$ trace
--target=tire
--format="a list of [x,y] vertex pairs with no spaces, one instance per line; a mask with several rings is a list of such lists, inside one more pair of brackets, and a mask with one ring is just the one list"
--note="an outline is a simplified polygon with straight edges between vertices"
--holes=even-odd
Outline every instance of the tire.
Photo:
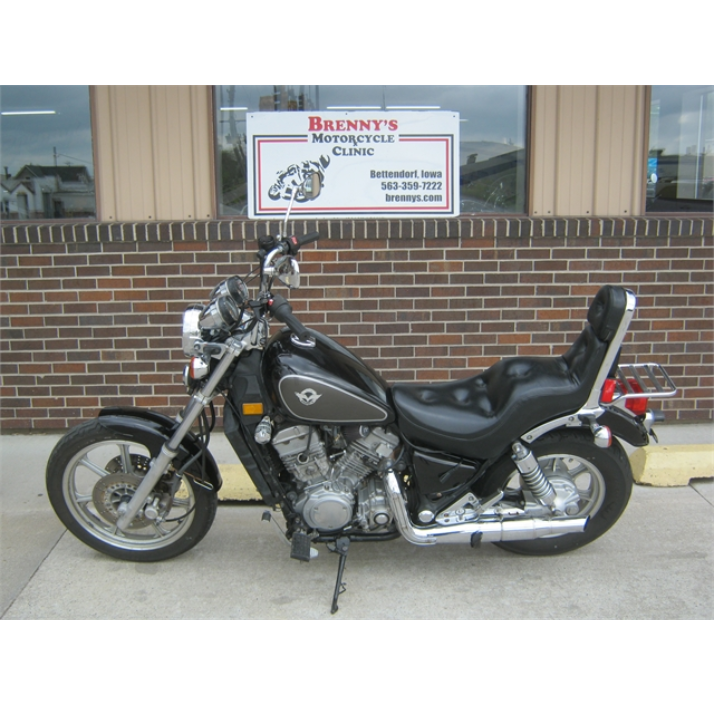
[[[565,468],[579,491],[578,511],[567,515],[575,518],[589,515],[590,519],[584,532],[570,533],[550,538],[502,542],[496,543],[499,547],[512,552],[529,555],[556,555],[582,547],[600,537],[615,524],[627,506],[633,486],[632,474],[628,458],[620,443],[615,438],[609,448],[601,448],[595,445],[591,434],[587,432],[571,431],[550,434],[532,445],[531,450],[538,459],[546,477],[556,469],[562,472]],[[497,506],[518,506],[543,511],[528,492],[524,492],[520,476],[513,461],[508,457],[495,466],[480,488],[481,495],[487,497],[502,489],[505,494],[504,498]]]
[[153,521],[139,513],[124,533],[116,530],[117,506],[131,497],[149,466],[152,454],[146,446],[132,440],[128,434],[107,429],[95,420],[78,426],[63,437],[51,453],[46,472],[46,482],[49,499],[56,513],[66,528],[87,545],[114,558],[142,562],[160,561],[177,556],[199,543],[213,523],[217,506],[217,493],[195,483],[186,473],[175,494],[171,497],[166,476],[160,480],[150,498],[155,498],[163,504],[157,507],[159,518]]

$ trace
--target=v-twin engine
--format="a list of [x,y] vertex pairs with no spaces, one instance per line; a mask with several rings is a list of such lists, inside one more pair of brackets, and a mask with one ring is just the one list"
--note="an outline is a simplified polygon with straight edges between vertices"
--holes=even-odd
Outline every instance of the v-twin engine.
[[[392,456],[400,441],[396,436],[382,428],[370,427],[357,427],[341,428],[297,425],[280,430],[272,439],[273,446],[280,456],[286,468],[294,477],[298,491],[294,506],[309,526],[322,531],[336,531],[354,522],[365,532],[383,529],[392,523],[393,517],[386,498],[383,481],[375,472],[383,461]],[[329,457],[323,437],[329,442],[330,452],[337,451]]]

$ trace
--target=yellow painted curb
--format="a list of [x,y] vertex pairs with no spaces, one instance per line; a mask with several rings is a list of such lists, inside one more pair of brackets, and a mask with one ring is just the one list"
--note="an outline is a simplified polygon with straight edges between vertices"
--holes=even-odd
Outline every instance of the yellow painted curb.
[[[682,445],[648,446],[635,450],[630,457],[634,481],[639,484],[664,487],[669,486],[686,486],[694,478],[714,478],[714,445],[703,444],[701,445]],[[261,500],[260,495],[242,464],[220,464],[219,469],[223,478],[223,485],[218,494],[219,501],[250,501]]]
[[235,501],[260,500],[262,499],[259,493],[242,464],[220,464],[219,470],[223,479],[223,484],[221,489],[218,494],[218,499],[226,501],[228,500]]
[[696,445],[687,445],[647,446],[634,451],[630,457],[634,481],[639,484],[655,486],[686,486],[692,479],[701,478],[714,478],[714,445],[708,444]]

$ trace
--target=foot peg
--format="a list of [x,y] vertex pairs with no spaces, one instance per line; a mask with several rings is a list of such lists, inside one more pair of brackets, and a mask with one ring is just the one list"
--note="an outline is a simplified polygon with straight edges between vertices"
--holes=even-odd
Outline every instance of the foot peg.
[[309,535],[299,531],[293,534],[291,544],[291,550],[290,557],[294,559],[306,562],[309,562],[312,556],[311,541]]

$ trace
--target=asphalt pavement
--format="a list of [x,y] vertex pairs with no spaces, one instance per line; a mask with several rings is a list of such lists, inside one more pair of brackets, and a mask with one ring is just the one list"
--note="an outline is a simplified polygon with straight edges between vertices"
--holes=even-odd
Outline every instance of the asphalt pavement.
[[[336,615],[329,614],[338,561],[324,546],[309,564],[291,560],[288,548],[268,523],[261,521],[262,505],[221,503],[212,529],[197,547],[173,560],[146,564],[114,560],[89,548],[64,529],[49,505],[43,478],[47,459],[59,435],[1,435],[0,439],[1,511],[0,537],[1,573],[0,614],[3,620],[197,619],[206,620],[330,619],[334,620],[521,619],[710,620],[714,617],[714,481],[698,479],[683,487],[635,487],[626,513],[607,534],[581,550],[555,557],[540,558],[517,556],[487,543],[477,549],[453,545],[418,548],[401,539],[384,543],[350,545],[344,578],[347,587]],[[714,426],[664,426],[658,429],[662,443],[714,443]],[[236,463],[224,439],[219,436],[210,443],[219,463]]]

